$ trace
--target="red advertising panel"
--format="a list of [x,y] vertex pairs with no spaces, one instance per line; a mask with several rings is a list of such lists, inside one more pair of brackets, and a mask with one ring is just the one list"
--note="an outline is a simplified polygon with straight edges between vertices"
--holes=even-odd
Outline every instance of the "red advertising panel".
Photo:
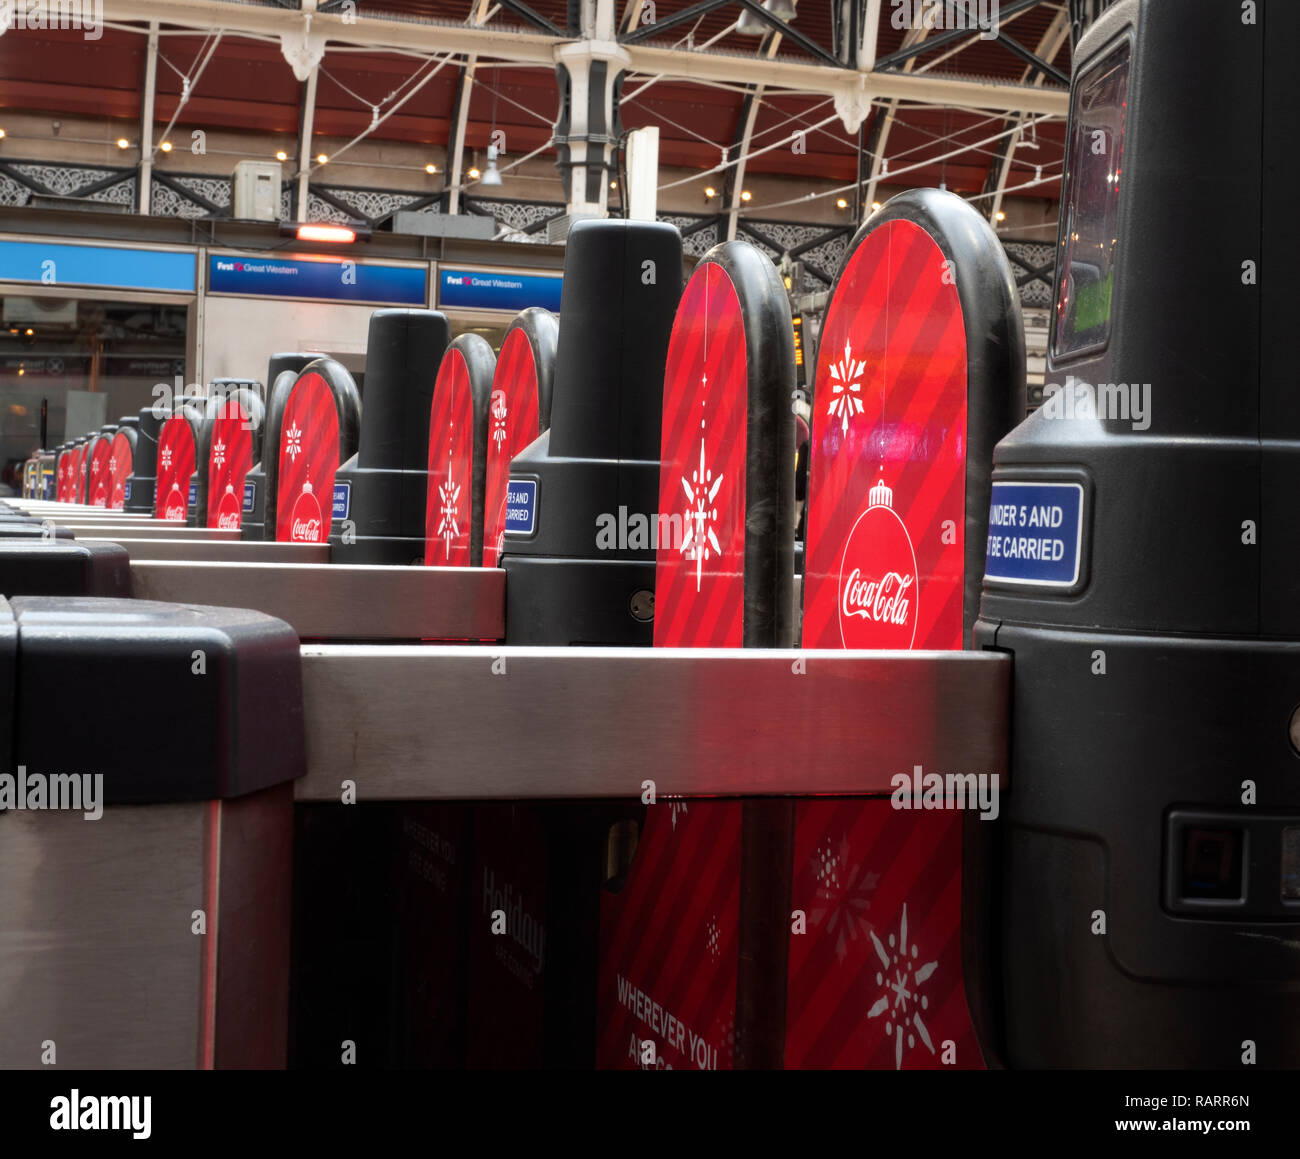
[[490,806],[474,810],[474,866],[470,885],[469,990],[467,1017],[467,1065],[471,1068],[539,1068],[543,1062],[545,997],[549,951],[547,940],[547,848],[544,824],[536,810],[511,806]]
[[440,365],[430,411],[425,564],[431,566],[470,566],[473,477],[474,414],[469,372],[464,355],[456,346],[450,346]]
[[729,1069],[733,1066],[739,925],[741,806],[734,802],[692,801],[662,801],[650,807],[631,871],[619,894],[606,896],[602,909],[601,960],[597,1017],[597,1064],[606,1069]]
[[745,334],[739,299],[723,266],[706,261],[689,280],[675,319],[666,362],[661,444],[660,497],[653,533],[657,542],[655,642],[655,646],[738,647],[743,644],[745,489],[747,395]]
[[111,453],[111,439],[99,436],[92,445],[88,482],[88,493],[90,505],[107,508],[110,491],[110,482],[108,476],[108,464]]
[[196,450],[192,427],[184,414],[176,414],[167,419],[160,432],[158,446],[158,468],[155,504],[155,516],[162,519],[184,522],[187,515],[190,485],[196,462]]
[[123,510],[125,506],[125,491],[126,483],[133,471],[133,449],[129,438],[124,432],[118,432],[113,439],[107,468],[109,497],[107,506],[114,510]]
[[[339,420],[335,398],[324,378],[313,371],[303,372],[293,387],[284,411],[281,425],[277,483],[277,516],[276,539],[283,542],[327,543],[331,525],[334,479],[339,463]],[[209,486],[209,497],[216,489]],[[237,497],[242,501],[242,487]],[[224,485],[217,503],[224,494]]]
[[[540,435],[538,370],[527,332],[520,327],[508,332],[498,357],[489,407],[489,421],[487,445],[482,567],[495,567],[500,557],[506,523],[506,503],[511,459]],[[433,470],[432,458],[428,469]]]
[[[820,339],[815,387],[802,644],[808,648],[960,649],[962,643],[967,414],[966,336],[954,271],[933,236],[911,221],[896,219],[879,223],[852,251],[831,299]],[[807,924],[790,938],[785,1062],[789,1067],[910,1068],[983,1066],[967,1007],[961,967],[961,811],[940,808],[928,813],[894,808],[889,799],[803,801],[797,806],[791,905]]]
[[67,502],[71,487],[72,471],[75,454],[70,450],[66,450],[59,457],[57,467],[56,494],[56,500],[60,502]]
[[[597,1059],[601,1067],[629,1069],[730,1069],[734,1062],[740,908],[741,803],[660,800],[649,806],[634,860],[621,890],[602,897]],[[656,647],[740,647],[743,643],[748,377],[745,327],[738,291],[721,263],[705,260],[688,281],[674,323],[665,365],[659,505],[649,532],[656,551]]]
[[213,424],[209,451],[206,526],[223,529],[239,529],[241,525],[245,476],[252,467],[252,422],[236,398],[227,398]]

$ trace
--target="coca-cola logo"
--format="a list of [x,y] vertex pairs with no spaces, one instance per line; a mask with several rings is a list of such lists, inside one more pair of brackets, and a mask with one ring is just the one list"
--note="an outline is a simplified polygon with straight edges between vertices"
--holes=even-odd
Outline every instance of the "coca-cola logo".
[[239,507],[231,484],[227,484],[226,489],[219,501],[217,515],[217,528],[227,530],[238,530],[241,525]]
[[171,491],[168,496],[164,511],[165,520],[181,521],[185,519],[187,506],[185,497],[181,494],[177,485],[173,483]]
[[306,482],[295,503],[291,518],[290,540],[294,542],[323,542],[325,537],[322,533],[324,527],[319,504],[312,490],[311,484]]
[[914,641],[918,616],[917,565],[910,535],[892,505],[892,492],[882,481],[871,490],[870,505],[859,516],[847,538],[839,572],[839,620],[842,642],[847,649],[910,649]]

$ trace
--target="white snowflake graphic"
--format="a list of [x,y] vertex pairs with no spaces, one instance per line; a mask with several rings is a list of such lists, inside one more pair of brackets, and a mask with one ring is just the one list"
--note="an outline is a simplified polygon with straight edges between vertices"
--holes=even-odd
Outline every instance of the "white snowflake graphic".
[[904,1037],[908,1050],[913,1049],[917,1036],[933,1055],[934,1047],[922,1017],[922,1011],[928,1009],[928,999],[920,990],[937,969],[937,960],[917,967],[918,947],[908,943],[907,908],[904,903],[898,937],[891,933],[888,938],[888,953],[873,930],[870,935],[882,968],[876,975],[876,981],[885,991],[867,1012],[870,1019],[886,1013],[885,1036],[894,1038],[896,1069],[900,1069],[904,1051]]
[[439,494],[441,501],[441,521],[436,533],[444,540],[445,550],[450,553],[452,541],[458,537],[460,533],[457,520],[459,495],[461,490],[461,485],[454,482],[449,473],[446,479],[439,487]]
[[670,804],[670,819],[671,827],[675,830],[679,814],[684,817],[688,811],[688,807],[686,801],[672,801]]
[[296,461],[296,456],[302,452],[302,447],[301,442],[303,431],[295,425],[291,427],[284,433],[287,440],[286,452],[292,460]]
[[863,861],[850,868],[848,864],[849,842],[841,837],[837,847],[832,847],[829,840],[817,848],[811,859],[811,866],[816,885],[814,904],[809,909],[814,922],[820,924],[825,918],[825,933],[835,938],[835,950],[838,961],[843,962],[848,952],[849,945],[871,929],[867,914],[871,904],[871,896],[879,881],[879,874],[868,871]]
[[494,392],[491,413],[493,422],[492,437],[499,451],[507,436],[506,426],[507,410],[506,397],[504,391]]
[[681,481],[689,506],[684,518],[684,535],[680,550],[687,558],[695,561],[697,566],[697,593],[701,587],[703,561],[710,557],[710,550],[717,555],[721,555],[721,548],[712,525],[719,518],[715,501],[724,477],[721,472],[715,478],[706,465],[704,439],[701,435],[699,467],[692,473],[689,481],[683,476]]
[[172,449],[169,445],[162,450],[161,455],[162,465],[164,469],[169,469],[172,461]]
[[716,962],[720,955],[720,938],[721,932],[715,916],[710,917],[707,927],[707,946],[712,959]]
[[832,396],[828,410],[828,415],[840,417],[842,432],[847,434],[850,417],[863,413],[864,407],[861,398],[861,376],[865,369],[865,360],[854,360],[850,343],[846,340],[842,360],[831,364]]
[[212,461],[219,470],[224,465],[226,447],[223,441],[219,439],[214,445]]
[[115,456],[110,456],[108,463],[108,468],[111,473],[115,473],[117,468],[117,461]]

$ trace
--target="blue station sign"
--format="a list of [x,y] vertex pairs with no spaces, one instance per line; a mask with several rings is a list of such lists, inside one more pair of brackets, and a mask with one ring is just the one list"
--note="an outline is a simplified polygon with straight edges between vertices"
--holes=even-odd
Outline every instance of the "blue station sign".
[[347,258],[329,259],[282,258],[274,255],[227,255],[209,254],[207,288],[209,293],[414,306],[423,306],[426,301],[426,268],[419,266],[396,266],[372,264]]

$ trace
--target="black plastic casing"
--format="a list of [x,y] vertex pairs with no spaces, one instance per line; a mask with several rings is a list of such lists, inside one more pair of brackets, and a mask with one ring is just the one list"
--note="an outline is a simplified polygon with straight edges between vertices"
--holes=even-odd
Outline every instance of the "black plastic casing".
[[653,548],[598,552],[596,545],[598,517],[624,508],[649,517],[657,508],[663,375],[674,314],[681,292],[681,237],[670,224],[619,220],[576,222],[568,236],[550,430],[513,459],[510,480],[534,480],[538,486],[533,534],[505,533],[502,565],[507,573],[507,643],[651,645],[654,621],[635,617],[631,609],[638,593],[653,593],[656,573]]
[[[990,863],[1000,881],[979,921],[992,934],[1000,962],[1000,1051],[1007,1064],[1025,1067],[1300,1067],[1300,901],[1283,898],[1283,830],[1300,825],[1300,759],[1287,734],[1300,694],[1300,530],[1292,509],[1300,482],[1300,397],[1288,359],[1296,293],[1288,270],[1299,256],[1294,208],[1300,101],[1292,50],[1300,38],[1300,6],[1270,1],[1246,24],[1242,6],[1209,0],[1123,0],[1099,17],[1076,47],[1075,83],[1123,42],[1132,45],[1107,342],[1070,358],[1049,349],[1048,384],[1150,384],[1146,429],[1129,418],[1034,413],[996,448],[994,481],[1078,482],[1084,497],[1081,567],[1072,587],[1023,589],[986,579],[976,642],[1012,654],[1011,782]],[[1182,871],[1194,852],[1178,819],[1195,816],[1210,831],[1237,833],[1240,898],[1204,905]],[[1057,260],[1057,290],[1070,272]]]
[[115,542],[91,540],[73,540],[70,531],[66,536],[47,539],[32,537],[8,537],[0,527],[0,596],[38,595],[43,596],[92,596],[127,599],[131,595],[130,562],[127,550]]
[[152,406],[141,409],[138,413],[137,436],[134,450],[132,474],[129,479],[129,497],[125,500],[124,510],[128,512],[152,514],[155,507],[155,495],[157,479],[157,445],[162,424],[165,419]]
[[372,314],[368,334],[361,431],[357,454],[340,467],[335,482],[349,484],[349,528],[342,529],[337,520],[331,534],[331,560],[344,563],[409,564],[422,560],[424,551],[428,440],[431,402],[439,364],[451,338],[447,316],[434,310],[384,309]]
[[0,693],[10,715],[0,719],[0,757],[7,757],[6,770],[23,766],[28,774],[102,774],[103,804],[143,804],[237,797],[297,778],[306,771],[299,638],[286,623],[257,612],[131,600],[22,596],[0,603]]

